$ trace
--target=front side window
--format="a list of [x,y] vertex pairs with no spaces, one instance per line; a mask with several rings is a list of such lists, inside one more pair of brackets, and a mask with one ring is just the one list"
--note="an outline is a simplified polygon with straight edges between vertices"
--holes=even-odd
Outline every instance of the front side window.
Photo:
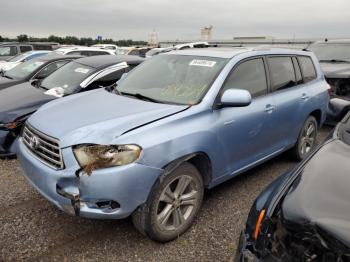
[[264,63],[262,58],[257,58],[259,59],[254,59],[243,62],[230,74],[225,83],[222,92],[228,89],[243,89],[249,91],[252,97],[257,97],[263,95],[267,93],[267,82],[265,68]]
[[304,81],[307,82],[314,80],[317,77],[314,65],[311,58],[312,57],[302,56],[298,58],[301,69],[304,77]]
[[8,76],[6,77],[14,79],[18,80],[23,79],[29,76],[30,75],[41,66],[45,63],[38,58],[36,58],[29,61],[24,62],[20,64],[12,69],[8,71],[6,71],[5,76]]
[[139,54],[139,50],[133,50],[129,52],[128,55],[133,55],[138,56]]
[[59,61],[53,62],[46,66],[42,69],[41,70],[36,76],[36,78],[40,79],[44,79],[45,78],[64,65],[70,61],[68,60],[61,60],[63,61]]
[[96,69],[73,61],[69,63],[61,67],[61,68],[50,75],[42,81],[41,86],[46,89],[51,89],[55,88],[60,90],[58,91],[64,95],[68,95],[76,92],[80,90],[80,85],[85,79],[96,71]]
[[117,88],[119,92],[142,95],[164,103],[193,105],[199,103],[213,82],[227,62],[226,58],[209,57],[182,55],[160,55],[152,58],[143,63],[129,73],[127,77],[123,80]]
[[0,57],[3,56],[15,56],[17,53],[17,48],[14,46],[1,46],[0,49]]
[[272,91],[276,91],[292,87],[296,85],[296,78],[294,68],[291,57],[269,57],[268,59],[268,63],[269,67],[272,85]]

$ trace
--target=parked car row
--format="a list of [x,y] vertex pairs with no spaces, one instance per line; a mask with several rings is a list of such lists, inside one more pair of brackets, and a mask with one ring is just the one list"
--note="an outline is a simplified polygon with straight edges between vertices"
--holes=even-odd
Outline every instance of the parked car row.
[[[292,50],[260,50],[249,48],[195,48],[168,52],[146,60],[132,56],[105,55],[81,58],[73,57],[44,78],[30,77],[31,81],[5,88],[1,91],[0,116],[0,134],[1,150],[5,155],[17,153],[24,175],[39,192],[59,208],[68,213],[90,218],[120,219],[131,215],[135,226],[140,232],[157,241],[169,241],[184,233],[192,224],[201,206],[205,188],[211,188],[287,150],[298,160],[307,158],[314,148],[318,128],[324,123],[329,99],[328,86],[314,53]],[[14,73],[29,64],[40,63],[52,55],[28,61],[6,72],[5,79],[15,81]]]
[[0,43],[0,61],[8,60],[17,55],[23,53],[30,51],[39,50],[46,50],[50,51],[55,50],[60,45],[56,43],[31,42],[25,43],[12,42],[8,42],[10,43]]
[[302,161],[297,167],[278,178],[255,201],[240,239],[238,260],[246,262],[251,254],[261,261],[320,261],[346,261],[350,253],[349,248],[346,204],[347,196],[346,158],[349,145],[348,140],[350,112],[326,141],[316,149],[317,130],[325,122],[330,98],[329,87],[317,58],[312,52],[282,49],[227,48],[207,48],[169,51],[145,60],[137,56],[121,55],[104,55],[87,57],[52,54],[26,61],[3,74],[0,95],[0,151],[3,156],[17,154],[25,177],[45,197],[60,209],[70,214],[90,218],[119,219],[131,216],[136,229],[153,240],[164,242],[175,239],[190,227],[200,209],[205,190],[212,188],[286,151],[297,160]]
[[52,51],[30,51],[28,52],[22,53],[17,55],[6,61],[0,61],[0,74],[2,74],[3,76],[4,72],[5,72],[13,68],[22,63],[30,60],[34,58],[46,55],[50,53]]
[[31,60],[24,63],[5,73],[0,80],[0,156],[8,156],[15,155],[16,151],[16,143],[19,135],[27,118],[38,109],[42,105],[57,98],[108,86],[115,83],[124,74],[142,62],[142,58],[130,56],[105,56],[87,57],[68,55],[51,55]]

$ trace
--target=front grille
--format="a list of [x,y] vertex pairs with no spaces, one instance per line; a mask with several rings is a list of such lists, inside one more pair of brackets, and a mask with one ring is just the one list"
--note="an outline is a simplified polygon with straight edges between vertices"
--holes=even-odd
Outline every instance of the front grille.
[[63,169],[64,165],[60,147],[59,146],[59,142],[58,140],[46,135],[31,127],[30,125],[26,124],[23,130],[22,137],[24,143],[31,153],[35,156],[42,162],[52,168],[57,170],[59,169]]

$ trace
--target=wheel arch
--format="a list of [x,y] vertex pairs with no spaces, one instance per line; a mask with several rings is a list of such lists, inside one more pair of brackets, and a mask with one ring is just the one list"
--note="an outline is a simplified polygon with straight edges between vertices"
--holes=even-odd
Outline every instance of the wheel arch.
[[308,115],[311,116],[315,117],[315,118],[317,122],[318,127],[320,127],[322,123],[322,111],[319,109],[317,109],[313,111]]
[[164,171],[160,179],[170,173],[178,167],[184,162],[188,162],[195,166],[198,170],[203,179],[204,184],[207,188],[208,187],[212,180],[212,166],[211,161],[208,155],[204,152],[195,152],[183,156],[174,160],[167,164],[163,167]]

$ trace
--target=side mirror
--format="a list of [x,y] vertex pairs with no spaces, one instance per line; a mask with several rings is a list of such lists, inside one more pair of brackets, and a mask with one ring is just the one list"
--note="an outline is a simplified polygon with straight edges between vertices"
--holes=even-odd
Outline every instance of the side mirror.
[[252,100],[251,94],[246,90],[240,89],[229,89],[225,91],[221,97],[220,103],[220,107],[244,107],[250,105]]
[[38,87],[40,83],[40,80],[38,79],[32,79],[34,80],[30,81],[30,84],[35,87]]

